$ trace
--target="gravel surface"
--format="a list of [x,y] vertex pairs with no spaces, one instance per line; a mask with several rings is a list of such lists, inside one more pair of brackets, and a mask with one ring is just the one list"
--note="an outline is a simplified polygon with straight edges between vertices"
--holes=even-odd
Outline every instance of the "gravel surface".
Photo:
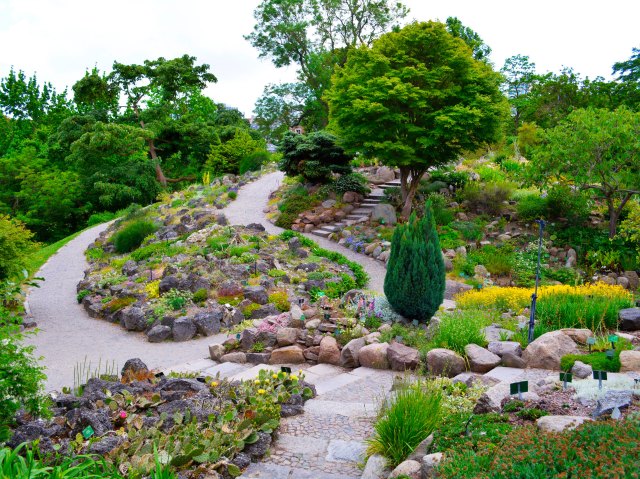
[[36,346],[36,357],[42,356],[41,362],[46,366],[46,391],[58,390],[64,386],[74,386],[74,366],[86,360],[92,362],[92,369],[96,369],[99,361],[103,364],[115,362],[119,370],[128,358],[139,357],[151,368],[162,368],[203,358],[208,355],[207,345],[216,342],[222,342],[226,336],[222,334],[181,343],[168,342],[162,343],[149,343],[144,334],[127,332],[118,325],[99,319],[90,318],[76,300],[76,285],[83,277],[87,265],[84,255],[85,250],[109,224],[103,224],[87,230],[59,250],[40,270],[37,275],[45,278],[40,287],[31,289],[28,296],[29,307],[39,329],[37,334],[28,338],[27,342]]

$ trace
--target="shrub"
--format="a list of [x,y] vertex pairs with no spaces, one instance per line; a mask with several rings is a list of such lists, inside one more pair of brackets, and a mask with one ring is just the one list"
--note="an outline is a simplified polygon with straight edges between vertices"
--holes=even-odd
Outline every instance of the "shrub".
[[558,434],[539,431],[534,425],[517,428],[502,436],[502,440],[497,443],[479,442],[475,448],[471,447],[471,441],[466,438],[461,438],[459,447],[453,449],[449,449],[437,471],[438,477],[444,479],[454,478],[459,479],[481,478],[488,479],[520,478],[603,477],[614,479],[632,478],[636,475],[638,466],[637,445],[640,441],[640,422],[636,416],[622,421],[588,422],[573,430]]
[[522,419],[531,421],[535,421],[541,417],[549,415],[549,412],[536,408],[524,408],[516,413],[516,416]]
[[271,293],[268,297],[269,303],[271,303],[281,312],[286,312],[290,310],[290,304],[288,300],[288,295],[286,291],[278,291]]
[[487,245],[478,250],[471,251],[468,255],[469,260],[476,264],[483,264],[491,274],[497,276],[505,276],[510,275],[514,268],[515,264],[515,251],[512,244],[508,243],[500,246]]
[[159,297],[160,295],[159,288],[160,280],[155,280],[150,282],[145,285],[144,290],[146,292],[148,300],[149,299],[154,299]]
[[7,215],[0,215],[0,281],[12,278],[19,276],[26,267],[28,256],[37,249],[37,244],[32,241],[33,235],[21,221],[12,218]]
[[205,302],[208,298],[208,290],[204,288],[199,288],[194,294],[193,292],[192,301],[196,304]]
[[248,305],[242,311],[245,318],[247,319],[251,318],[253,312],[260,308],[260,304],[253,303]]
[[492,323],[494,319],[485,312],[477,310],[465,310],[445,314],[441,317],[440,324],[430,344],[430,348],[445,348],[453,350],[462,355],[466,354],[464,349],[467,344],[476,344],[483,347],[486,346],[487,342],[482,329]]
[[503,206],[503,202],[509,199],[514,188],[511,183],[503,182],[494,182],[490,183],[482,184],[475,183],[467,185],[461,193],[462,199],[469,202],[470,208],[480,213],[486,213],[496,215],[502,211]]
[[171,308],[172,310],[177,311],[185,307],[187,303],[191,298],[190,293],[177,290],[178,289],[172,289],[163,295],[163,300],[167,306]]
[[454,219],[454,213],[447,205],[448,201],[442,194],[436,193],[432,193],[428,196],[428,200],[431,202],[431,206],[433,211],[434,218],[436,225],[440,226],[449,225]]
[[229,190],[231,191],[228,191],[228,196],[231,200],[235,200],[237,197],[237,191],[233,190]]
[[574,190],[567,186],[556,186],[548,191],[547,200],[548,217],[551,219],[564,218],[568,219],[570,223],[579,224],[583,222],[588,218],[590,211],[590,206],[588,198],[582,193]]
[[531,221],[543,218],[547,218],[547,199],[535,193],[524,195],[517,203],[516,207],[518,218],[523,221]]
[[84,298],[92,293],[91,290],[85,289],[84,289],[77,293],[77,294],[76,298],[78,303],[81,303]]
[[606,352],[597,351],[587,354],[571,354],[563,356],[560,363],[562,371],[570,371],[576,361],[580,361],[584,363],[592,366],[593,370],[601,370],[613,372],[619,372],[621,365],[619,358],[621,352],[625,350],[632,350],[633,346],[631,343],[623,339],[619,339],[615,345],[614,356],[612,357],[607,357]]
[[391,341],[399,339],[402,343],[408,346],[419,350],[424,357],[430,348],[430,344],[427,339],[425,330],[421,328],[417,328],[403,325],[398,323],[393,323],[391,328],[381,332],[380,342],[385,342],[390,343]]
[[401,387],[393,399],[388,399],[382,404],[378,419],[374,425],[374,436],[368,442],[367,455],[379,454],[386,458],[389,466],[394,467],[403,461],[435,428],[439,421],[442,392],[436,387],[423,387],[419,384]]
[[262,166],[270,161],[270,154],[266,151],[258,151],[244,157],[240,160],[238,171],[240,175],[250,171],[258,171]]
[[469,177],[467,173],[463,171],[458,171],[442,170],[438,169],[433,171],[429,173],[429,177],[430,181],[434,182],[438,181],[444,183],[448,186],[450,185],[456,188],[463,188],[468,181]]
[[453,229],[461,233],[463,238],[468,241],[478,241],[482,239],[483,235],[483,229],[482,225],[477,222],[467,221],[453,221],[448,225]]
[[304,187],[300,186],[288,191],[279,205],[278,208],[281,213],[277,219],[275,225],[287,229],[289,229],[300,213],[308,210],[315,206],[319,200],[314,195],[310,195]]
[[513,427],[509,422],[509,416],[505,414],[490,413],[479,415],[472,415],[467,412],[445,415],[434,433],[434,450],[442,452],[457,451],[462,447],[466,447],[472,450],[477,450],[477,448],[500,444],[506,434],[510,432]]
[[96,225],[111,221],[117,217],[117,212],[101,212],[99,213],[95,213],[90,216],[87,221],[87,227],[95,226]]
[[414,212],[406,224],[397,226],[393,236],[391,251],[384,283],[384,292],[389,302],[398,313],[408,318],[428,321],[438,309],[444,300],[445,278],[445,271],[444,262],[430,204],[427,202],[425,218],[418,220]]
[[480,177],[483,182],[503,182],[505,179],[505,174],[501,169],[493,167],[486,165],[482,165],[476,168],[476,172]]
[[2,430],[12,423],[14,416],[18,409],[23,408],[29,413],[37,416],[46,413],[47,403],[43,388],[43,382],[46,378],[43,367],[39,365],[37,359],[33,356],[34,346],[24,346],[23,341],[24,337],[8,327],[2,327],[0,331],[0,386],[0,435],[2,435]]
[[161,257],[165,256],[172,257],[185,252],[186,248],[183,246],[178,246],[165,242],[156,242],[139,248],[132,252],[130,256],[134,261],[141,261],[150,258],[154,256]]
[[136,220],[126,225],[122,228],[114,235],[113,242],[118,253],[128,253],[140,247],[145,238],[157,231],[157,227],[153,222],[145,220]]
[[341,195],[347,192],[352,191],[362,195],[367,195],[370,191],[367,185],[366,179],[362,175],[355,173],[351,173],[349,174],[341,175],[332,185],[332,189],[337,193]]

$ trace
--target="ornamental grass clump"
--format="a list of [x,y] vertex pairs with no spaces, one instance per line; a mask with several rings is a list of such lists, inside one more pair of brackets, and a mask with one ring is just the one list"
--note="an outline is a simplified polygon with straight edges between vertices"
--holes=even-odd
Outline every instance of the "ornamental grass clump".
[[407,223],[398,226],[394,232],[384,285],[385,295],[395,311],[407,318],[428,322],[443,302],[445,286],[445,267],[430,201],[426,203],[425,216],[419,220],[414,212]]
[[440,389],[423,384],[415,384],[402,386],[393,398],[385,400],[382,404],[378,419],[374,426],[374,436],[368,440],[367,455],[379,454],[386,458],[389,466],[393,468],[406,459],[409,454],[433,431],[439,422],[442,393]]
[[137,220],[128,224],[115,234],[113,240],[117,253],[127,253],[139,248],[146,237],[156,232],[158,228],[153,222],[145,220]]
[[474,310],[468,310],[464,311],[456,311],[448,314],[444,314],[441,318],[440,325],[430,343],[430,348],[444,348],[453,350],[464,356],[465,352],[464,349],[467,344],[475,344],[482,347],[487,346],[487,341],[482,329],[487,326],[493,323],[493,318],[484,311]]

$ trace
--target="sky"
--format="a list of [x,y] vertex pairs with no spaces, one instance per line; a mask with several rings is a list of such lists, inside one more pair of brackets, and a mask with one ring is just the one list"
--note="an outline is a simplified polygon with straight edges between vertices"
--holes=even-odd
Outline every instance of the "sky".
[[[0,77],[5,77],[11,66],[25,71],[28,76],[36,72],[40,81],[49,81],[59,90],[72,85],[94,66],[109,72],[114,60],[124,63],[142,63],[145,59],[172,58],[186,54],[196,56],[199,63],[208,63],[219,81],[204,92],[215,100],[240,109],[246,116],[250,116],[255,102],[266,84],[295,80],[295,69],[276,69],[269,60],[258,58],[258,53],[242,36],[251,32],[254,24],[253,10],[261,1],[255,0],[0,0]],[[565,65],[585,76],[610,78],[612,63],[629,59],[633,47],[640,47],[640,0],[611,0],[607,2],[588,0],[538,0],[534,1],[494,0],[403,0],[411,10],[408,20],[444,20],[453,15],[478,33],[492,49],[491,61],[500,69],[506,58],[516,54],[528,55],[540,74],[549,71],[557,72]]]

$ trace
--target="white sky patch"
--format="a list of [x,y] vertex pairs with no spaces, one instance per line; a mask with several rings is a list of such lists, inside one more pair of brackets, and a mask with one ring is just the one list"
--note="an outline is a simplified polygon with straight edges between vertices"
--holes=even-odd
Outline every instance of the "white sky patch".
[[[237,107],[248,116],[266,84],[296,80],[294,68],[276,69],[268,59],[260,60],[257,52],[242,36],[251,32],[254,23],[253,12],[260,0],[101,0],[0,0],[0,77],[5,77],[11,66],[25,71],[27,75],[37,72],[40,81],[50,81],[59,89],[70,87],[92,66],[109,71],[114,60],[124,63],[141,63],[146,59],[171,58],[185,54],[196,56],[199,63],[208,63],[219,80],[205,91],[216,101]],[[498,69],[507,57],[517,54],[528,55],[540,72],[559,71],[562,66],[569,66],[582,76],[610,78],[612,63],[629,59],[632,47],[640,47],[640,0],[615,0],[611,2],[597,2],[593,0],[539,0],[535,2],[517,2],[505,0],[404,0],[411,10],[409,18],[421,21],[455,16],[478,33],[493,50],[491,58]]]

